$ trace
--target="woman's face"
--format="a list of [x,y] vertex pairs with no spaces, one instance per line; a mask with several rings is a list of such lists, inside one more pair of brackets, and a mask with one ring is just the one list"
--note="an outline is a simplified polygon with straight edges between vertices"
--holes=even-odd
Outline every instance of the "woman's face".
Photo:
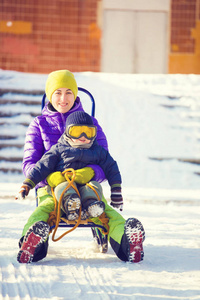
[[69,89],[65,88],[58,88],[52,95],[52,97],[51,102],[53,106],[57,111],[61,113],[65,113],[69,111],[72,107],[75,101],[73,92]]

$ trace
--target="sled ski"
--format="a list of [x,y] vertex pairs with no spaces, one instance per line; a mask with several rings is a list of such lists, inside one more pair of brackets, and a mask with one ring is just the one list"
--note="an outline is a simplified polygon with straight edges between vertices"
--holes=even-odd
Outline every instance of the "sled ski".
[[103,234],[99,229],[100,228],[95,227],[91,227],[92,232],[93,234],[94,240],[97,244],[100,252],[103,253],[107,253],[108,249],[108,235]]

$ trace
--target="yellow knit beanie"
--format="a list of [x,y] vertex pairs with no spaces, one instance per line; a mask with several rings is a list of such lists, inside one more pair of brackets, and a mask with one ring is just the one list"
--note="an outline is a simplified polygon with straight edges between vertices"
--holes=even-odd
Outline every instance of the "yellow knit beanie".
[[45,89],[46,95],[50,102],[51,102],[52,95],[54,92],[56,90],[60,88],[65,88],[70,89],[73,93],[76,100],[76,98],[78,93],[78,89],[76,81],[73,74],[70,71],[66,70],[60,70],[52,72],[48,75],[48,77],[46,83],[46,87]]

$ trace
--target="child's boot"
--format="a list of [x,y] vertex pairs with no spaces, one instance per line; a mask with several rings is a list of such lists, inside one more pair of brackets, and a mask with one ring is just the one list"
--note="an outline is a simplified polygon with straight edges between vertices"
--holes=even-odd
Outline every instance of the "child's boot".
[[144,257],[143,244],[142,244],[145,238],[145,232],[143,226],[140,221],[134,218],[129,218],[125,223],[125,229],[123,239],[123,248],[129,262],[133,262],[135,263],[139,262],[144,259],[142,258]]
[[30,263],[33,261],[34,255],[37,250],[41,245],[48,237],[50,228],[48,224],[46,222],[40,221],[32,225],[27,232],[24,237],[22,245],[17,257],[18,262],[23,263]]
[[81,202],[79,196],[75,193],[71,194],[64,194],[62,201],[62,208],[66,215],[66,218],[70,221],[72,221],[78,219],[79,215],[79,211],[81,204]]
[[95,199],[90,199],[86,200],[83,206],[87,211],[89,215],[89,217],[97,217],[101,215],[104,211],[105,209],[105,205],[103,201],[99,201]]
[[[79,215],[79,211],[81,204],[80,198],[79,197],[74,189],[75,188],[69,187],[71,188],[67,189],[66,188],[68,185],[67,181],[62,183],[60,183],[54,190],[55,196],[58,202],[60,199],[61,195],[63,195],[62,198],[61,207],[64,212],[65,212],[66,216],[67,219],[71,221],[78,219]],[[64,193],[65,188],[66,190]]]
[[105,209],[105,205],[103,201],[101,201],[103,192],[102,193],[102,188],[100,184],[99,183],[95,181],[91,181],[90,183],[89,181],[89,185],[82,186],[79,190],[81,195],[81,200],[83,208],[88,212],[90,218],[91,217],[97,217],[101,215],[104,211]]

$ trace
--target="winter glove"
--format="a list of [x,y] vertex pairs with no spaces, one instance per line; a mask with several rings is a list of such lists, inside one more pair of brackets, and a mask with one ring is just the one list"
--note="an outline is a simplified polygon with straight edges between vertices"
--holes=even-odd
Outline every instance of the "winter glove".
[[51,187],[55,187],[59,184],[66,181],[65,177],[64,176],[60,171],[55,171],[57,172],[54,172],[48,175],[48,177],[46,179],[48,183]]
[[111,202],[110,204],[114,207],[120,209],[121,212],[123,209],[123,198],[121,192],[121,185],[119,184],[113,184],[111,187]]
[[[84,168],[75,170],[75,177],[74,181],[78,184],[85,184],[89,182],[94,176],[95,175],[94,170],[90,167],[86,167]],[[71,179],[72,176],[68,175],[69,178]]]
[[23,183],[23,185],[22,185],[18,194],[15,198],[16,200],[19,199],[25,199],[26,196],[28,196],[30,189],[34,188],[35,186],[35,185],[30,179],[26,179]]

